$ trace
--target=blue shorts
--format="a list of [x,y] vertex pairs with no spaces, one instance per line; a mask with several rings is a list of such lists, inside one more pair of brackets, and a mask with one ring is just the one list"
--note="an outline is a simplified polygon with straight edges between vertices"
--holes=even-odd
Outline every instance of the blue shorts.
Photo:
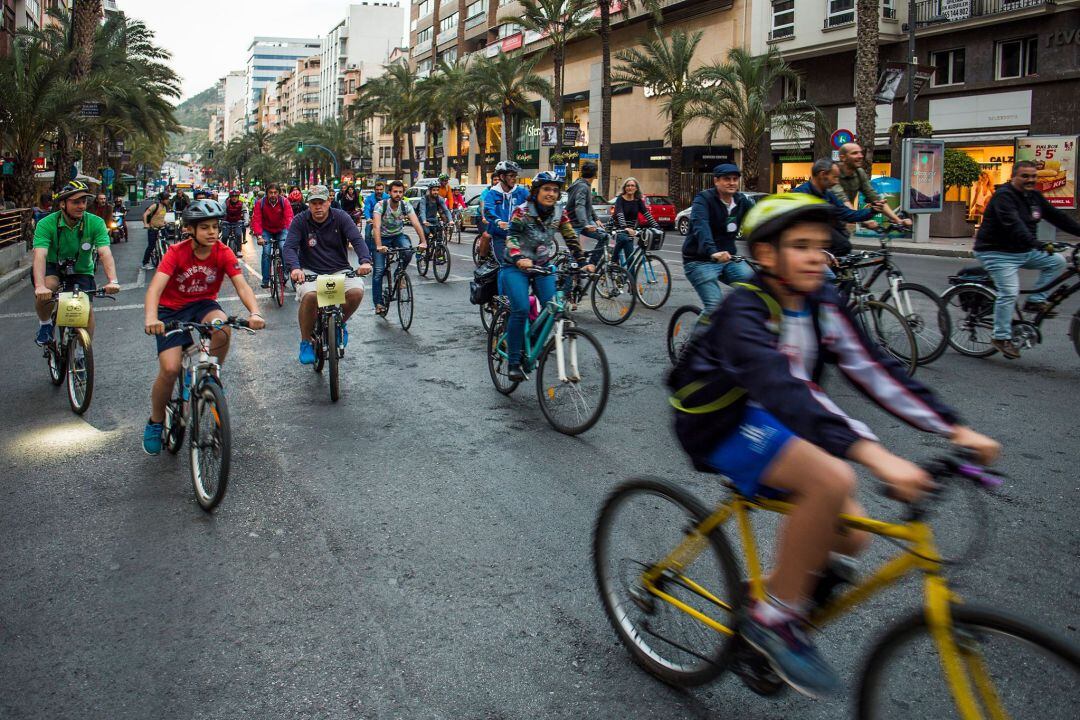
[[797,436],[765,409],[754,405],[748,405],[738,428],[717,447],[707,459],[707,463],[717,472],[729,478],[742,495],[749,497],[759,496],[771,498],[783,497],[784,492],[762,485],[762,479],[772,463],[792,438]]
[[[201,322],[211,312],[217,310],[224,311],[216,300],[200,300],[178,309],[172,309],[159,306],[158,311],[158,319],[165,324],[176,321],[187,322]],[[168,336],[162,335],[155,335],[158,354],[172,347],[186,347],[194,343],[190,331],[187,331]]]

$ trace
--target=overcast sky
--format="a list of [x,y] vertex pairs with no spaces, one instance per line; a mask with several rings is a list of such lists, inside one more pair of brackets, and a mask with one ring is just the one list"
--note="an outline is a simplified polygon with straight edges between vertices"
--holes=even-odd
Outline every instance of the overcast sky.
[[[118,0],[118,8],[130,16],[144,21],[155,33],[158,44],[171,52],[173,68],[183,81],[183,100],[206,89],[230,71],[245,68],[248,48],[254,36],[322,37],[345,17],[349,3],[345,0],[181,0],[175,3],[164,0]],[[403,6],[411,0],[401,0]]]

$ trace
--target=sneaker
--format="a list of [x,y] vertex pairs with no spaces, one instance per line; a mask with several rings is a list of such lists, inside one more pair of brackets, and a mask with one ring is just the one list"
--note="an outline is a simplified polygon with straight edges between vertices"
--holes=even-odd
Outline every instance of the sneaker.
[[348,332],[347,327],[344,323],[338,326],[339,334],[338,332],[339,337],[338,338],[339,346],[343,349],[347,347],[348,343]]
[[311,365],[315,364],[316,360],[313,344],[307,340],[302,340],[300,344],[299,359],[300,364]]
[[155,269],[155,266],[151,263],[145,263],[141,266],[143,270],[151,271]]
[[521,382],[525,380],[526,376],[521,365],[519,364],[511,364],[508,369],[507,376],[510,381],[515,382]]
[[1011,340],[991,339],[991,345],[998,350],[1008,359],[1018,359],[1021,355],[1019,348],[1016,347]]
[[262,289],[266,289],[270,288],[270,283],[268,282],[262,282],[260,286]]
[[[1045,302],[1038,302],[1026,301],[1023,307],[1023,312],[1033,313],[1037,314],[1049,307],[1049,304]],[[1051,318],[1057,316],[1057,313],[1052,311],[1046,313],[1044,317]]]
[[840,682],[836,673],[821,656],[808,635],[805,620],[796,616],[790,616],[773,624],[767,624],[757,619],[753,606],[741,628],[741,635],[749,645],[764,655],[781,678],[799,692],[812,697],[816,697],[834,692],[839,688]]
[[51,322],[40,325],[34,342],[39,346],[45,346],[52,340],[53,334],[53,325]]
[[143,445],[144,452],[150,455],[157,455],[161,452],[163,440],[163,423],[156,423],[149,421],[144,428]]

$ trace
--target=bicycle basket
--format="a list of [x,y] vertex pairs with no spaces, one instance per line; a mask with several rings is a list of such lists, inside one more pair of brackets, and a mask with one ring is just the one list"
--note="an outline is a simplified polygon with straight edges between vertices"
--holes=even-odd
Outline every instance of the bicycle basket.
[[647,251],[658,251],[663,248],[666,238],[666,233],[662,230],[658,230],[649,228],[642,231],[644,235],[645,246]]
[[492,300],[497,293],[497,284],[499,269],[499,264],[490,261],[477,268],[474,272],[474,278],[470,283],[470,302],[475,305],[482,305]]

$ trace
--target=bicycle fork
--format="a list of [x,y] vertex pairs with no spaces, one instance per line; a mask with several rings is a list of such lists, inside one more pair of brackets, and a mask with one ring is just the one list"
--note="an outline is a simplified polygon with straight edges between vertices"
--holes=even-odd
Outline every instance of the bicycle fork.
[[568,345],[570,366],[570,374],[567,373],[566,362],[567,349],[564,345],[564,328],[566,320],[561,319],[556,322],[555,335],[555,347],[558,375],[561,382],[579,382],[580,378],[576,348],[576,341],[572,339],[566,341],[565,345]]
[[895,274],[890,274],[888,278],[889,287],[897,309],[905,319],[910,318],[914,313],[907,293],[900,290],[900,286],[902,281],[902,277]]

